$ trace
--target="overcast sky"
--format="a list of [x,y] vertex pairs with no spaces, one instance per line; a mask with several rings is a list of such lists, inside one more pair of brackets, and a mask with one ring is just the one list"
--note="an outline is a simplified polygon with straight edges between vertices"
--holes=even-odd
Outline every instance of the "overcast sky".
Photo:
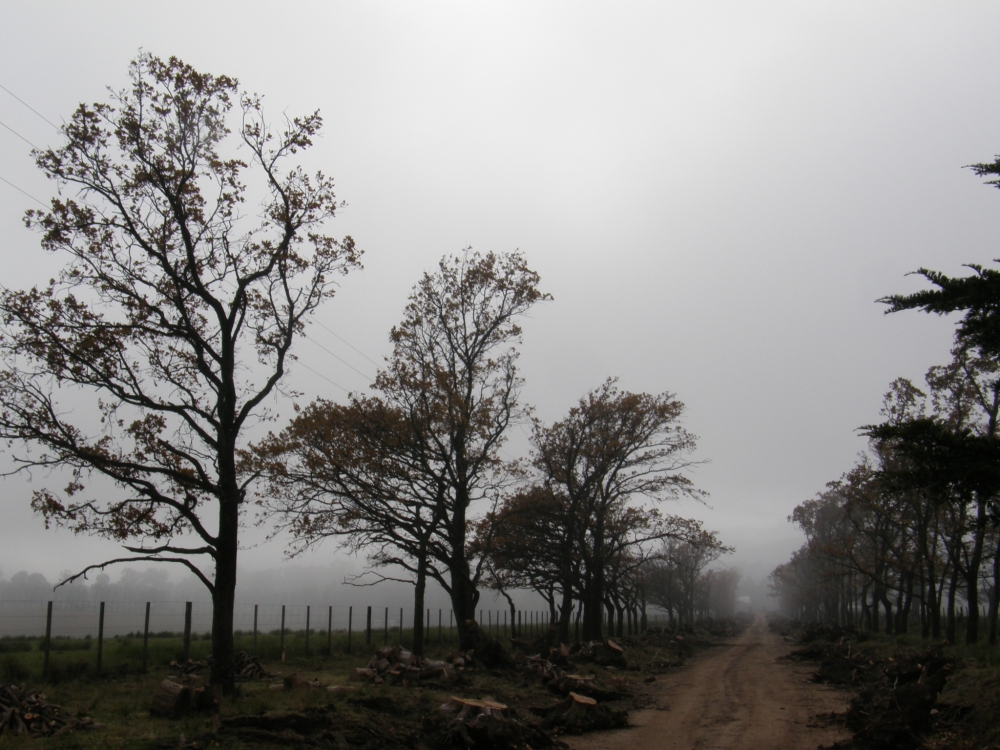
[[[362,389],[380,361],[413,283],[446,252],[521,249],[553,298],[524,321],[523,394],[545,422],[559,418],[587,391],[614,374],[628,390],[671,391],[686,404],[685,425],[700,437],[695,483],[710,493],[709,508],[686,502],[666,510],[698,516],[738,550],[727,562],[759,577],[784,560],[803,540],[785,520],[793,508],[849,468],[864,444],[855,429],[876,420],[882,395],[896,376],[920,379],[927,367],[947,360],[953,322],[913,313],[885,317],[875,298],[921,287],[905,274],[921,266],[961,274],[961,264],[997,258],[1000,195],[962,167],[1000,153],[1000,48],[990,40],[1000,24],[1000,4],[983,2],[635,3],[45,2],[6,3],[0,33],[0,84],[57,124],[80,102],[106,100],[105,86],[124,87],[128,63],[141,50],[180,57],[201,71],[236,76],[246,88],[263,94],[272,113],[322,111],[327,127],[305,163],[333,175],[347,207],[329,229],[335,235],[351,234],[365,251],[364,272],[348,277],[297,350],[302,366],[290,381],[310,398]],[[50,576],[117,552],[114,546],[49,530],[28,510],[29,483],[18,477],[1,485],[0,572],[38,571]],[[33,199],[0,182],[0,261],[7,287],[43,283],[55,267],[20,221]],[[0,127],[0,177],[44,202],[53,193],[19,137]],[[0,122],[39,146],[59,144],[57,131],[0,89]],[[275,542],[244,553],[244,570],[278,565],[283,547]],[[317,565],[333,553],[328,547],[307,562]],[[525,441],[516,435],[507,450],[521,452]]]

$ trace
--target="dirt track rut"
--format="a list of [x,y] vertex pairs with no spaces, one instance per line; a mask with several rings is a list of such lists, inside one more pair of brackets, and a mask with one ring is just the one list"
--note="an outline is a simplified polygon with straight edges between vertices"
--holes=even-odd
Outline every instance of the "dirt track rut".
[[632,713],[628,729],[567,739],[572,750],[758,750],[810,750],[849,737],[847,730],[816,720],[817,715],[847,709],[848,695],[807,681],[813,667],[779,659],[790,651],[790,645],[779,636],[769,632],[764,618],[759,615],[752,626],[739,638],[705,653],[677,672],[658,678],[655,708]]

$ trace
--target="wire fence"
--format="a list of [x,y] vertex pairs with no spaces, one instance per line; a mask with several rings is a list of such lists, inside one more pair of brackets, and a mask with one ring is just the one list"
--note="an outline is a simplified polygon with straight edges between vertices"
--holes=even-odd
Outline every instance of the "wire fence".
[[[169,600],[96,602],[87,601],[0,600],[0,639],[42,637],[49,629],[53,638],[94,638],[101,631],[107,636],[178,634],[187,629],[194,635],[209,635],[212,628],[212,605],[210,600],[175,601]],[[413,608],[340,605],[298,605],[237,603],[234,608],[234,631],[242,633],[319,632],[352,632],[393,633],[411,629],[414,623]],[[477,614],[481,627],[497,638],[514,634],[515,618],[508,609],[480,609]],[[445,636],[446,631],[454,636],[456,624],[452,609],[428,608],[424,614],[425,637]],[[548,626],[549,613],[541,610],[525,611],[518,610],[515,616],[527,633],[536,634]]]

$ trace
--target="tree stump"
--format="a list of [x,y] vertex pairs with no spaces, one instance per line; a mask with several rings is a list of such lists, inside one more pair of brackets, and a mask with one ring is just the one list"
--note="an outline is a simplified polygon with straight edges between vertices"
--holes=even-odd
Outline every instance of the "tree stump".
[[161,716],[168,718],[177,718],[190,709],[192,692],[188,686],[166,679],[161,682],[158,691],[154,695],[150,711],[151,715]]

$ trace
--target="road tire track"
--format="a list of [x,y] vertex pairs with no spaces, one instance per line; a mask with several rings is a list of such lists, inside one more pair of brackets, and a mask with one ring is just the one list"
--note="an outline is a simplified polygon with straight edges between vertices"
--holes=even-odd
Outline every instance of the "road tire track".
[[752,625],[738,639],[708,651],[677,672],[657,678],[656,708],[633,712],[628,729],[566,739],[573,750],[758,750],[810,750],[850,737],[846,729],[817,721],[816,715],[847,710],[848,694],[808,681],[813,668],[781,658],[791,650],[783,638],[769,631],[764,616],[758,616]]

